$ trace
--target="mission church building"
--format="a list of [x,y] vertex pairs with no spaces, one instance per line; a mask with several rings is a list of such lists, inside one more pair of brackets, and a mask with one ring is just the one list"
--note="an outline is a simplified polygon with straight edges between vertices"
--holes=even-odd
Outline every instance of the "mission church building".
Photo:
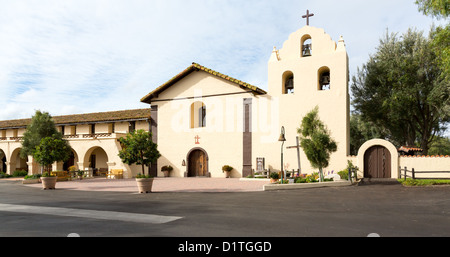
[[[141,99],[141,101],[151,105],[152,131],[154,139],[162,156],[158,160],[158,170],[165,165],[173,166],[172,176],[200,176],[223,177],[222,165],[233,166],[232,177],[245,177],[252,174],[252,170],[260,170],[281,171],[281,144],[278,140],[283,126],[285,131],[284,157],[283,161],[284,169],[298,169],[297,140],[297,130],[304,115],[318,105],[320,119],[325,123],[338,145],[338,150],[331,157],[329,169],[340,170],[346,168],[349,151],[349,126],[348,57],[342,36],[337,43],[321,29],[309,26],[306,26],[291,34],[280,50],[274,48],[268,62],[268,92],[254,86],[195,63]],[[300,151],[300,163],[302,173],[310,173],[314,171],[311,167],[304,153]]]
[[[396,147],[388,141],[379,139],[369,140],[360,147],[357,156],[350,156],[350,125],[349,68],[346,48],[342,35],[336,43],[323,29],[310,26],[308,20],[311,15],[307,11],[307,24],[289,36],[280,49],[274,48],[268,61],[268,90],[264,90],[196,63],[192,64],[168,81],[143,97],[140,102],[149,104],[149,108],[98,113],[57,116],[53,117],[58,130],[62,132],[72,148],[72,157],[64,163],[54,163],[53,170],[65,170],[70,166],[83,170],[94,170],[94,175],[114,169],[122,169],[124,178],[134,178],[140,171],[139,165],[125,165],[118,156],[121,146],[118,139],[125,136],[128,132],[139,129],[152,132],[153,140],[157,144],[161,157],[151,165],[150,174],[154,176],[162,176],[161,167],[168,165],[173,167],[171,177],[224,177],[221,166],[228,165],[233,167],[230,177],[246,177],[260,171],[298,170],[302,173],[311,173],[318,170],[312,168],[298,142],[298,129],[304,116],[317,106],[319,118],[326,126],[337,145],[337,151],[331,154],[329,165],[323,172],[337,172],[346,168],[349,160],[359,167],[358,177],[381,178],[399,178],[399,166],[415,167],[419,169],[446,170],[450,165],[450,157],[411,158],[399,156]],[[22,136],[32,119],[0,121],[0,171],[10,174],[18,169],[27,170],[29,174],[40,173],[40,168],[30,155],[25,160],[19,156]],[[286,141],[279,142],[282,132]]]
[[[320,118],[326,125],[338,146],[338,150],[331,157],[329,169],[340,170],[346,168],[349,151],[349,124],[348,59],[344,41],[341,37],[337,43],[321,29],[307,25],[290,35],[278,51],[275,46],[268,61],[268,92],[257,87],[195,63],[142,98],[141,102],[148,103],[150,108],[146,109],[61,116],[53,117],[57,126],[72,147],[72,157],[68,162],[53,164],[53,170],[60,170],[72,165],[81,170],[92,168],[98,170],[124,169],[124,178],[134,177],[140,170],[136,165],[125,165],[117,155],[121,148],[117,139],[136,128],[152,132],[154,141],[158,146],[161,156],[156,163],[151,165],[151,175],[162,176],[161,167],[169,164],[174,168],[170,176],[183,177],[199,176],[212,177],[223,177],[222,166],[229,165],[233,167],[231,177],[245,177],[258,170],[281,171],[281,151],[284,152],[283,167],[288,170],[301,168],[302,173],[314,172],[306,157],[297,144],[297,130],[304,115],[318,105]],[[39,173],[39,168],[31,156],[23,160],[18,154],[21,147],[20,139],[31,119],[0,121],[0,171],[11,173],[17,169],[26,169],[30,174]],[[278,140],[282,126],[285,132],[286,142],[282,144]]]

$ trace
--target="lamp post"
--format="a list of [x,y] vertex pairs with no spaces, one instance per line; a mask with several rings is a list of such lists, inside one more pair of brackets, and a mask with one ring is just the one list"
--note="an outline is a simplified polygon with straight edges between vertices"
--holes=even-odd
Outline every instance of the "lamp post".
[[283,184],[284,171],[283,170],[283,150],[284,142],[286,141],[285,136],[285,130],[283,125],[281,128],[281,133],[278,141],[282,142],[281,149],[281,183]]

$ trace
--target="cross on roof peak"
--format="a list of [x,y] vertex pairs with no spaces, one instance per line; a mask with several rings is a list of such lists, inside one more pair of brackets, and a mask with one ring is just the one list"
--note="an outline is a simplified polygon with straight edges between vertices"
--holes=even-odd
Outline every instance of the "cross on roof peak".
[[309,10],[307,10],[306,15],[303,15],[302,18],[306,18],[307,24],[305,25],[309,26],[309,17],[315,16],[314,15],[312,12],[310,15]]

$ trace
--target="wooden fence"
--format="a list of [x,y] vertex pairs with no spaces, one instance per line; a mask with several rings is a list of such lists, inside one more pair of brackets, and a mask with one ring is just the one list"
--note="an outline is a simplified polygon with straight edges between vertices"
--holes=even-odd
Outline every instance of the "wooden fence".
[[402,175],[405,180],[407,179],[405,178],[420,179],[436,179],[432,177],[424,177],[422,176],[419,178],[416,177],[416,174],[429,174],[444,173],[449,174],[449,177],[445,178],[437,178],[440,179],[450,179],[450,171],[417,171],[413,168],[412,167],[410,171],[406,166],[402,169],[403,168],[399,167],[400,173],[400,178],[402,178]]

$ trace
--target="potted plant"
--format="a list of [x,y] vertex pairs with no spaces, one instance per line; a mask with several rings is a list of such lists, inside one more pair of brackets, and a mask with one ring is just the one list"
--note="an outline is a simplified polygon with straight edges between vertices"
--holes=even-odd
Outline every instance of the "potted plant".
[[164,165],[166,166],[161,167],[161,171],[164,173],[164,177],[169,177],[170,170],[171,172],[173,169],[173,167],[169,165]]
[[228,165],[224,165],[222,168],[223,172],[225,173],[225,177],[228,178],[232,177],[231,176],[231,172],[233,169],[234,168]]
[[42,186],[44,190],[49,189],[55,189],[56,182],[57,180],[57,176],[55,176],[48,172],[44,172],[41,177]]
[[139,193],[150,193],[151,191],[154,178],[149,175],[143,175],[139,173],[136,177],[136,181],[138,186],[138,189]]
[[278,172],[274,172],[270,173],[270,182],[273,183],[277,182],[279,180],[279,176]]
[[43,167],[45,167],[46,172],[42,173],[41,180],[43,189],[55,189],[56,179],[57,181],[57,176],[53,175],[48,171],[51,170],[51,165],[56,161],[64,161],[68,159],[71,150],[69,145],[66,140],[60,139],[60,135],[54,135],[51,137],[47,137],[42,139],[40,143],[36,148],[33,154],[33,156],[38,163]]
[[156,161],[161,155],[157,149],[157,144],[153,143],[152,138],[152,133],[141,130],[137,130],[127,134],[126,138],[120,138],[119,140],[123,148],[123,149],[119,151],[119,156],[123,162],[129,165],[134,164],[141,165],[143,175],[139,174],[136,177],[136,181],[138,185],[139,190],[142,194],[144,192],[146,193],[151,192],[151,188],[153,183],[153,178],[149,175],[145,176],[144,167],[156,162]]
[[76,172],[79,180],[82,180],[83,174],[84,176],[84,171],[80,170],[79,170]]

